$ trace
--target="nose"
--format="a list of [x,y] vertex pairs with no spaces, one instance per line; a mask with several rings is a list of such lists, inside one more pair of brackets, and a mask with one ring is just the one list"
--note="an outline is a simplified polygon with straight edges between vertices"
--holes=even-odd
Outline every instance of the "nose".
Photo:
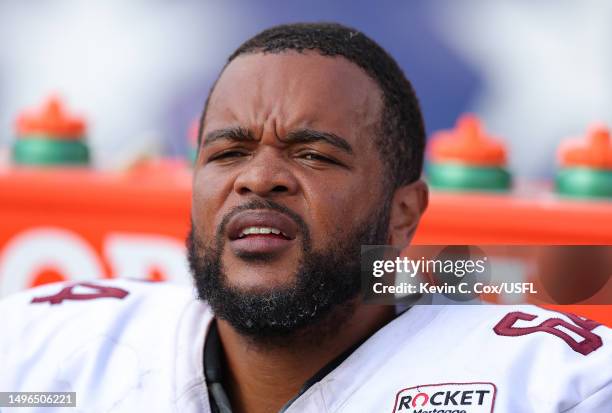
[[298,184],[296,178],[290,170],[286,160],[273,148],[265,148],[251,158],[243,167],[234,183],[234,191],[240,195],[247,195],[252,194],[264,197],[272,197],[280,195],[291,195],[297,192]]

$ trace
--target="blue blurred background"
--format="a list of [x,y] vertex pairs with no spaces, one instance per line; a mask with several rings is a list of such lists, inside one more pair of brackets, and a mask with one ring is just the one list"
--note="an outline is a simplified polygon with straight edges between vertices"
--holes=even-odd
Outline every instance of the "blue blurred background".
[[187,129],[200,112],[210,87],[229,54],[247,38],[274,24],[303,21],[335,21],[356,27],[375,39],[397,59],[420,96],[428,132],[451,127],[462,112],[476,112],[491,133],[506,140],[510,154],[510,167],[516,176],[532,179],[548,178],[553,175],[556,147],[562,138],[582,135],[589,124],[597,121],[612,124],[612,2],[605,0],[578,1],[562,0],[536,1],[437,0],[421,1],[283,1],[121,0],[90,1],[68,0],[0,0],[0,146],[8,148],[13,139],[13,119],[25,108],[38,106],[51,92],[61,95],[73,110],[86,116],[90,126],[89,140],[97,168],[117,168],[144,151],[181,156],[187,154]]

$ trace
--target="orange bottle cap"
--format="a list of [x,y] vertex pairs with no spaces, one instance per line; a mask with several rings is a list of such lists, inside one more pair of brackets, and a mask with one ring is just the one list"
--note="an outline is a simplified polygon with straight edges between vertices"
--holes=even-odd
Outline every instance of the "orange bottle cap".
[[497,139],[485,134],[478,119],[475,115],[468,114],[460,117],[454,129],[439,132],[433,135],[429,144],[429,155],[431,160],[435,162],[440,162],[459,161],[466,164],[477,166],[503,166],[506,162],[506,151],[504,145]]
[[16,123],[17,136],[38,135],[44,135],[50,138],[77,139],[83,136],[86,128],[85,121],[81,118],[69,115],[65,110],[61,101],[55,97],[51,97],[39,111],[26,111],[18,116]]
[[587,133],[586,139],[574,139],[566,140],[559,146],[558,157],[561,166],[566,167],[573,167],[577,166],[588,167],[596,169],[612,169],[612,143],[610,139],[610,131],[606,126],[597,124],[591,127]]

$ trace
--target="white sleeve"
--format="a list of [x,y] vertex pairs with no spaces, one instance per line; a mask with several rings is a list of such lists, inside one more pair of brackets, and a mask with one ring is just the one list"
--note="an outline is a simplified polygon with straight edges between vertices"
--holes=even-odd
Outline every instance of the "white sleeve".
[[563,411],[562,413],[579,413],[602,412],[612,412],[612,383],[610,383],[569,409]]

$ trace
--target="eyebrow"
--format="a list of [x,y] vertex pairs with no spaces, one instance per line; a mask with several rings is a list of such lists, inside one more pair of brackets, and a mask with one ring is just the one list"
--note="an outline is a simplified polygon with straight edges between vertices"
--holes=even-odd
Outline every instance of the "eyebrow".
[[345,139],[333,133],[304,128],[290,132],[282,141],[290,143],[310,143],[322,141],[335,147],[349,154],[353,154],[353,148]]
[[[353,154],[353,148],[345,139],[333,133],[314,130],[306,128],[296,130],[292,131],[285,136],[281,141],[285,143],[303,143],[324,142],[337,148],[349,154]],[[248,128],[238,127],[230,127],[216,130],[207,133],[202,146],[207,146],[216,141],[223,140],[228,140],[240,142],[258,141]]]
[[246,141],[256,141],[256,139],[249,129],[241,127],[231,127],[227,128],[224,128],[212,131],[206,134],[204,141],[202,142],[202,146],[207,146],[218,140]]

